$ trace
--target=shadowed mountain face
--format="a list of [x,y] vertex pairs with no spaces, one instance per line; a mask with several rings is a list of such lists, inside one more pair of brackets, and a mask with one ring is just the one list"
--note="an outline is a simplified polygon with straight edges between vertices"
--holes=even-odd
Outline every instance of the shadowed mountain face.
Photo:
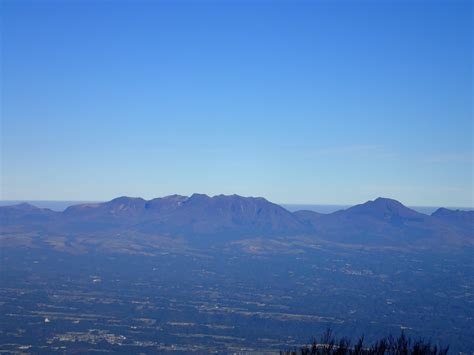
[[364,216],[364,217],[387,221],[392,221],[396,220],[400,221],[404,220],[405,221],[411,220],[416,221],[421,221],[427,216],[417,212],[392,199],[378,197],[376,200],[366,202],[366,203],[354,206],[344,211],[336,212],[340,215],[344,214],[353,218]]
[[201,194],[194,194],[189,197],[174,195],[147,201],[141,198],[120,197],[104,203],[75,205],[68,208],[63,212],[56,212],[46,209],[40,209],[28,204],[0,207],[2,234],[9,235],[13,233],[30,232],[78,236],[89,235],[100,235],[105,238],[115,235],[139,235],[146,240],[146,235],[205,242],[222,242],[259,237],[260,238],[311,237],[332,242],[364,245],[387,246],[412,245],[425,246],[461,245],[474,243],[474,212],[458,211],[440,209],[431,216],[420,213],[408,208],[396,200],[381,198],[329,214],[322,214],[310,211],[299,211],[292,213],[281,207],[262,198],[222,195],[211,197]]
[[[390,246],[403,244],[407,245],[430,246],[461,245],[465,243],[472,244],[474,240],[472,231],[465,228],[459,228],[458,223],[452,217],[450,220],[437,218],[417,212],[392,199],[382,198],[377,199],[350,208],[325,215],[317,214],[312,215],[308,210],[303,216],[300,212],[296,212],[305,222],[313,227],[316,235],[322,236],[326,239],[332,241],[351,244],[378,245]],[[451,211],[456,215],[461,211]]]
[[317,214],[313,215],[307,211],[305,217],[298,213],[306,222],[312,226],[319,235],[324,235],[334,241],[347,243],[380,244],[389,244],[393,241],[401,241],[406,238],[416,239],[424,236],[426,228],[430,226],[430,217],[417,212],[406,207],[399,202],[391,199],[379,198],[374,201],[369,201],[363,204],[358,205],[326,215]]
[[22,203],[17,205],[0,207],[0,232],[13,229],[16,230],[42,230],[47,228],[51,222],[54,222],[59,213],[46,209],[39,208],[27,203]]
[[281,236],[304,232],[306,228],[297,217],[285,209],[262,198],[244,197],[235,195],[229,196],[222,195],[211,197],[201,194],[194,194],[190,197],[174,195],[147,201],[140,198],[120,197],[104,203],[75,205],[68,208],[63,212],[55,212],[44,209],[39,209],[29,205],[28,214],[22,211],[26,208],[21,205],[0,207],[0,214],[7,216],[14,216],[8,218],[9,224],[28,225],[28,218],[38,215],[51,218],[55,223],[51,229],[67,233],[100,232],[118,229],[130,229],[145,233],[192,237],[201,235],[219,235],[223,238],[227,237],[254,236]]
[[66,209],[63,214],[68,222],[79,222],[88,224],[93,223],[109,223],[121,225],[129,225],[149,220],[158,219],[176,210],[188,197],[173,195],[148,201],[141,198],[120,197],[104,203],[75,205]]
[[199,194],[195,194],[180,203],[178,208],[151,221],[143,226],[142,230],[151,231],[159,231],[173,233],[180,235],[221,235],[223,239],[226,236],[267,236],[292,234],[305,231],[302,223],[292,214],[283,208],[262,198],[245,198],[237,195],[227,196],[222,195],[211,197]]
[[461,230],[467,234],[472,234],[474,230],[474,211],[451,210],[444,208],[438,208],[431,216],[438,220],[455,227]]

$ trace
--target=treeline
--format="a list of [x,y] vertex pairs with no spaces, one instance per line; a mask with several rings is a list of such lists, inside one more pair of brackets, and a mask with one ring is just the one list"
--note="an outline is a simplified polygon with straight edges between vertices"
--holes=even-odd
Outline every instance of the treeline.
[[336,338],[329,328],[318,340],[315,338],[312,343],[293,350],[280,351],[280,354],[289,355],[371,355],[447,355],[449,346],[444,348],[433,345],[430,341],[426,341],[422,339],[417,340],[413,340],[405,335],[403,331],[398,337],[389,336],[381,339],[371,344],[365,344],[363,336],[359,338],[357,342],[352,345],[349,339],[345,338]]

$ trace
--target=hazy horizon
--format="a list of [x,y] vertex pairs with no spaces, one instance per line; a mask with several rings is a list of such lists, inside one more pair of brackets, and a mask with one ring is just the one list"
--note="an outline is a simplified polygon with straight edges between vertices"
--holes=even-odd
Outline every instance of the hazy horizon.
[[[41,208],[48,208],[54,211],[64,211],[67,207],[79,204],[96,203],[101,203],[109,200],[35,200],[27,199],[25,200],[0,200],[0,206],[8,206],[25,202]],[[282,203],[269,200],[269,201],[277,204],[292,212],[300,210],[309,210],[321,213],[330,213],[351,207],[351,204],[322,204],[318,203],[308,204],[294,204]],[[455,210],[474,210],[474,207],[462,206],[416,206],[408,205],[406,206],[418,212],[426,214],[430,214],[442,207]],[[362,200],[359,204],[366,202]]]

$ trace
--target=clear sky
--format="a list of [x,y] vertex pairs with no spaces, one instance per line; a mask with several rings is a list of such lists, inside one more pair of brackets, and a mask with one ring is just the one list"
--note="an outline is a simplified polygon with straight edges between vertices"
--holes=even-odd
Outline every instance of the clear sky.
[[358,203],[380,196],[391,197],[410,205],[473,206],[473,74],[472,69],[473,29],[472,1],[288,1],[50,1],[2,0],[2,104],[1,199],[102,200],[124,195],[149,198],[176,193],[236,194],[262,196],[279,203]]

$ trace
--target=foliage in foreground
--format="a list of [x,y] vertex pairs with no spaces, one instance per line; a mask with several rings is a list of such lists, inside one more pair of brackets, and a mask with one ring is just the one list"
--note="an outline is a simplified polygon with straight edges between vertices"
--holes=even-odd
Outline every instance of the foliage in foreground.
[[413,340],[402,332],[400,336],[396,337],[390,336],[381,339],[372,344],[364,344],[364,336],[360,337],[356,343],[351,346],[350,340],[343,338],[337,339],[333,334],[329,328],[318,341],[315,338],[311,344],[303,346],[297,350],[283,351],[279,353],[287,355],[348,355],[382,355],[386,354],[393,355],[446,355],[450,346],[444,348],[433,345],[430,341],[426,341],[422,339],[418,340]]

